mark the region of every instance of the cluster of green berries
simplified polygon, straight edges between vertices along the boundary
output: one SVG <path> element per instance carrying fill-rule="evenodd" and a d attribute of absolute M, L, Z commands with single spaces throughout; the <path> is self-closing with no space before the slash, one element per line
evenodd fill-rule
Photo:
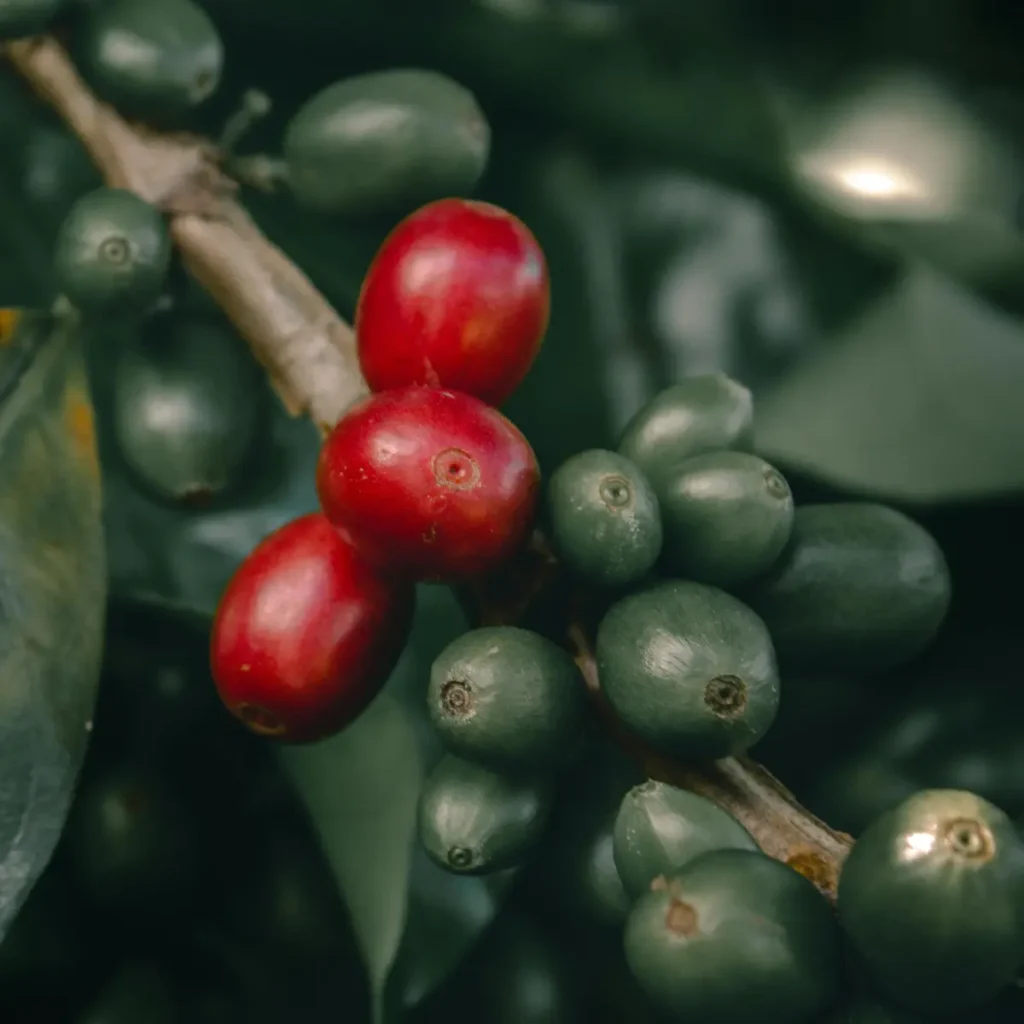
<path fill-rule="evenodd" d="M 608 603 L 597 628 L 595 659 L 602 691 L 621 723 L 657 754 L 693 763 L 744 754 L 770 730 L 785 689 L 779 677 L 793 671 L 887 670 L 918 655 L 938 632 L 950 604 L 950 581 L 943 555 L 929 534 L 903 513 L 873 503 L 797 505 L 781 472 L 753 454 L 754 420 L 750 393 L 722 375 L 686 379 L 658 395 L 628 423 L 616 451 L 591 450 L 570 458 L 550 476 L 546 491 L 546 527 L 561 559 L 582 585 L 605 592 Z M 625 955 L 636 980 L 667 1019 L 722 1024 L 775 1020 L 797 1023 L 855 1011 L 840 1005 L 853 989 L 893 1005 L 892 1014 L 954 1012 L 979 1006 L 1009 986 L 1022 965 L 1024 846 L 1006 815 L 980 797 L 957 791 L 922 792 L 872 824 L 858 840 L 841 871 L 838 919 L 822 893 L 795 869 L 766 855 L 746 828 L 709 799 L 650 779 L 625 793 L 613 822 L 613 857 L 622 899 Z M 571 656 L 552 640 L 516 627 L 489 627 L 459 637 L 434 661 L 428 691 L 428 712 L 448 752 L 427 781 L 421 802 L 420 839 L 435 862 L 457 873 L 487 873 L 526 865 L 549 830 L 558 787 L 593 743 L 583 678 Z"/>

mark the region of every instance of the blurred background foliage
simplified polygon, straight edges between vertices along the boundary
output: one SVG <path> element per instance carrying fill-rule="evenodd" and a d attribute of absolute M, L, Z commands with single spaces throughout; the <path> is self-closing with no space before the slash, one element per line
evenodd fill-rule
<path fill-rule="evenodd" d="M 792 0 L 382 0 L 205 0 L 226 41 L 227 80 L 194 127 L 216 135 L 246 88 L 264 89 L 274 108 L 246 140 L 247 152 L 277 152 L 286 119 L 318 87 L 361 71 L 409 65 L 446 71 L 476 93 L 493 127 L 493 155 L 479 194 L 523 216 L 546 248 L 554 287 L 551 325 L 540 360 L 506 411 L 526 431 L 546 470 L 581 448 L 612 445 L 623 423 L 652 393 L 683 374 L 724 370 L 755 390 L 758 448 L 787 472 L 801 500 L 873 496 L 907 508 L 937 534 L 952 563 L 955 607 L 939 645 L 918 663 L 886 678 L 787 679 L 781 719 L 757 753 L 822 816 L 851 832 L 912 790 L 931 785 L 967 787 L 1024 816 L 1021 671 L 1015 600 L 1024 571 L 1020 534 L 1024 471 L 1024 176 L 1022 166 L 1024 8 L 991 0 L 862 0 L 837 6 Z M 202 293 L 182 280 L 169 310 L 142 330 L 105 321 L 84 336 L 98 418 L 111 588 L 106 663 L 87 766 L 58 852 L 0 949 L 0 1013 L 9 1021 L 364 1021 L 475 1020 L 533 1022 L 648 1019 L 624 968 L 614 925 L 622 911 L 609 869 L 607 808 L 633 779 L 630 765 L 590 765 L 540 867 L 520 877 L 451 878 L 432 866 L 412 842 L 418 784 L 439 752 L 422 719 L 429 661 L 466 623 L 445 589 L 422 587 L 414 639 L 382 698 L 341 737 L 312 747 L 276 750 L 245 735 L 218 708 L 206 665 L 207 620 L 231 571 L 262 535 L 315 504 L 312 471 L 319 442 L 310 423 L 287 419 L 260 378 L 242 376 L 237 400 L 252 433 L 242 466 L 224 467 L 216 450 L 196 456 L 210 478 L 236 481 L 200 507 L 173 500 L 174 479 L 145 479 L 129 455 L 147 446 L 124 403 L 146 373 L 124 357 L 164 328 L 219 337 L 173 370 L 194 402 L 211 372 L 201 353 L 240 344 Z M 53 299 L 49 253 L 69 204 L 99 182 L 79 146 L 3 66 L 0 70 L 0 303 L 32 307 Z M 297 210 L 288 196 L 242 193 L 259 223 L 348 317 L 370 258 L 394 221 L 329 221 Z"/>

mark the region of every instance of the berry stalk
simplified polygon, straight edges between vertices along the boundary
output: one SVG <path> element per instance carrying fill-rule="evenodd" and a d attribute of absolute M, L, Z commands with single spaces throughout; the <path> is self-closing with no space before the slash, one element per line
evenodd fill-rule
<path fill-rule="evenodd" d="M 283 403 L 293 415 L 308 414 L 324 434 L 368 388 L 359 370 L 353 331 L 298 268 L 264 236 L 234 196 L 236 185 L 221 168 L 224 155 L 208 139 L 157 133 L 131 124 L 92 94 L 61 45 L 49 36 L 0 46 L 17 71 L 79 138 L 109 186 L 130 190 L 167 213 L 172 237 L 192 274 L 224 310 L 267 371 Z M 853 841 L 812 816 L 769 772 L 745 758 L 726 758 L 707 765 L 688 765 L 654 755 L 623 728 L 604 700 L 593 653 L 592 634 L 582 616 L 569 615 L 563 638 L 574 654 L 592 696 L 614 737 L 643 763 L 650 776 L 705 796 L 726 809 L 753 835 L 765 853 L 796 868 L 834 901 L 839 869 Z M 486 625 L 518 622 L 534 605 L 550 596 L 563 583 L 557 562 L 541 538 L 497 578 L 465 591 L 472 619 Z"/>
<path fill-rule="evenodd" d="M 168 217 L 171 235 L 191 273 L 223 309 L 267 371 L 279 397 L 292 415 L 308 414 L 324 434 L 367 389 L 359 369 L 352 329 L 297 267 L 267 239 L 233 195 L 237 185 L 220 170 L 221 153 L 210 141 L 189 135 L 158 133 L 126 121 L 115 109 L 99 100 L 84 82 L 63 46 L 50 36 L 0 44 L 0 51 L 32 88 L 65 122 L 82 144 L 109 186 L 129 190 L 162 210 Z"/>
<path fill-rule="evenodd" d="M 748 757 L 728 757 L 710 763 L 690 764 L 658 754 L 629 732 L 611 709 L 602 691 L 593 647 L 593 632 L 583 611 L 586 595 L 574 594 L 565 602 L 569 612 L 563 625 L 565 643 L 572 652 L 597 711 L 608 733 L 625 751 L 642 764 L 647 776 L 703 796 L 729 812 L 756 840 L 763 852 L 793 867 L 811 881 L 830 901 L 835 902 L 840 869 L 854 841 L 850 835 L 834 830 L 801 805 L 798 799 L 766 769 Z M 557 561 L 544 538 L 539 534 L 501 574 L 465 594 L 466 611 L 477 620 L 493 625 L 516 623 L 563 582 Z"/>

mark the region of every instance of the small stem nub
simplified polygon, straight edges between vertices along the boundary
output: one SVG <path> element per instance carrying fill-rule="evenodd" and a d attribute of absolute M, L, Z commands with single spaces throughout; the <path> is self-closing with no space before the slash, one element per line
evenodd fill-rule
<path fill-rule="evenodd" d="M 238 145 L 258 121 L 267 115 L 271 108 L 270 98 L 262 91 L 251 89 L 244 93 L 240 105 L 228 119 L 223 129 L 217 146 L 225 157 L 233 154 Z"/>
<path fill-rule="evenodd" d="M 235 181 L 264 193 L 273 193 L 281 186 L 286 184 L 288 179 L 287 163 L 282 159 L 268 154 L 253 154 L 239 157 L 229 156 L 224 161 L 224 169 Z"/>

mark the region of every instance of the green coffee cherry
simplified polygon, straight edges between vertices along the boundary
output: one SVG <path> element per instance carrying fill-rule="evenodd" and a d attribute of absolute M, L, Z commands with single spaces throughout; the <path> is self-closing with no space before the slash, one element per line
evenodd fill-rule
<path fill-rule="evenodd" d="M 949 1013 L 979 1006 L 1012 982 L 1024 956 L 1024 844 L 1007 815 L 977 795 L 957 790 L 928 790 L 916 794 L 872 823 L 859 838 L 844 864 L 839 882 L 838 903 L 841 923 L 874 987 L 902 1006 L 924 1013 Z"/>
<path fill-rule="evenodd" d="M 625 951 L 629 967 L 644 991 L 671 1020 L 718 1024 L 763 1024 L 766 1020 L 803 1024 L 825 1009 L 838 992 L 841 958 L 838 928 L 829 906 L 811 883 L 787 866 L 754 851 L 726 850 L 705 854 L 635 902 L 626 926 Z"/>
<path fill-rule="evenodd" d="M 610 451 L 590 450 L 569 458 L 550 477 L 547 496 L 551 539 L 562 560 L 582 579 L 600 586 L 617 587 L 637 581 L 650 571 L 660 554 L 662 543 L 662 526 L 657 497 L 641 471 L 626 458 Z"/>
<path fill-rule="evenodd" d="M 615 820 L 613 846 L 614 861 L 623 885 L 631 897 L 636 898 L 648 891 L 656 878 L 675 874 L 698 856 L 715 850 L 728 849 L 758 850 L 755 840 L 736 819 L 705 797 L 657 781 L 649 780 L 626 793 Z"/>
<path fill-rule="evenodd" d="M 471 963 L 473 971 L 471 992 L 476 995 L 468 1016 L 436 1017 L 432 1020 L 444 1019 L 485 1021 L 489 1024 L 582 1024 L 587 1017 L 577 974 L 573 970 L 572 956 L 547 929 L 526 917 L 505 911 L 485 938 L 479 953 Z"/>
<path fill-rule="evenodd" d="M 768 625 L 779 656 L 788 665 L 847 671 L 882 671 L 916 656 L 930 644 L 945 618 L 950 603 L 950 577 L 943 554 L 934 539 L 919 524 L 894 509 L 871 503 L 839 503 L 801 506 L 796 511 L 790 544 L 772 571 L 743 596 Z"/>
<path fill-rule="evenodd" d="M 722 374 L 690 377 L 662 391 L 637 413 L 627 425 L 619 442 L 618 451 L 638 466 L 660 494 L 663 479 L 680 462 L 695 455 L 722 449 L 749 450 L 753 443 L 753 403 L 750 390 Z"/>
<path fill-rule="evenodd" d="M 586 689 L 570 654 L 538 634 L 516 627 L 484 627 L 465 633 L 449 644 L 433 662 L 428 690 L 428 714 L 437 734 L 453 754 L 497 768 L 539 770 L 557 764 L 574 752 L 581 739 L 587 712 Z"/>
<path fill-rule="evenodd" d="M 490 149 L 490 129 L 472 94 L 447 76 L 432 71 L 400 69 L 364 74 L 335 83 L 309 99 L 293 117 L 286 130 L 284 149 L 289 186 L 298 202 L 308 209 L 339 215 L 367 215 L 416 205 L 444 197 L 466 195 L 473 189 L 485 169 Z"/>
<path fill-rule="evenodd" d="M 57 286 L 73 305 L 86 314 L 117 314 L 125 312 L 144 312 L 160 296 L 171 260 L 171 245 L 165 221 L 159 210 L 127 190 L 102 188 L 86 194 L 74 204 L 60 228 L 55 247 L 54 270 Z"/>
<path fill-rule="evenodd" d="M 203 8 L 189 0 L 109 0 L 91 5 L 77 38 L 78 64 L 97 94 L 126 114 L 139 117 L 178 118 L 207 100 L 216 90 L 220 82 L 224 58 L 222 41 L 215 26 Z"/>
<path fill-rule="evenodd" d="M 0 41 L 12 40 L 34 36 L 42 33 L 64 5 L 65 0 L 0 0 Z"/>
<path fill-rule="evenodd" d="M 332 961 L 332 973 L 346 972 L 346 961 L 353 950 L 351 932 L 344 905 L 325 861 L 314 844 L 310 844 L 302 832 L 284 830 L 279 822 L 272 822 L 267 833 L 255 837 L 250 855 L 232 871 L 231 883 L 219 895 L 220 920 L 236 935 L 242 935 L 269 951 L 282 966 Z"/>
<path fill-rule="evenodd" d="M 449 1020 L 453 1024 L 474 1021 L 489 1024 L 581 1024 L 590 1019 L 588 1003 L 574 967 L 573 953 L 544 922 L 539 922 L 516 906 L 506 905 L 469 955 L 461 962 L 453 976 L 402 1017 L 409 1024 L 431 1024 Z"/>
<path fill-rule="evenodd" d="M 748 581 L 770 569 L 782 553 L 792 531 L 794 508 L 792 493 L 784 477 L 764 460 L 745 452 L 721 451 L 689 458 L 663 476 L 658 496 L 665 528 L 665 560 L 681 577 L 728 588 Z"/>
<path fill-rule="evenodd" d="M 683 758 L 717 758 L 743 752 L 759 740 L 773 722 L 779 703 L 779 683 L 771 640 L 764 623 L 747 606 L 715 587 L 684 581 L 669 581 L 619 600 L 607 613 L 597 631 L 596 656 L 604 693 L 623 722 L 660 751 Z"/>
<path fill-rule="evenodd" d="M 587 780 L 584 775 L 595 766 L 588 764 L 581 766 L 578 776 L 569 780 L 554 813 L 554 825 L 549 834 L 550 854 L 544 857 L 545 879 L 549 881 L 552 896 L 577 920 L 587 921 L 602 926 L 620 927 L 628 911 L 630 902 L 615 865 L 613 853 L 613 829 L 617 804 L 606 779 Z"/>
<path fill-rule="evenodd" d="M 258 367 L 239 338 L 219 322 L 191 318 L 179 320 L 168 331 L 134 339 L 122 352 L 114 378 L 114 423 L 116 440 L 125 462 L 141 483 L 156 496 L 171 501 L 200 503 L 225 491 L 238 480 L 251 451 L 258 428 L 263 393 Z"/>
<path fill-rule="evenodd" d="M 176 793 L 150 773 L 118 765 L 86 780 L 72 810 L 65 836 L 70 870 L 78 891 L 93 908 L 134 917 L 171 918 L 185 913 L 194 895 L 201 862 L 199 838 L 187 807 Z"/>
<path fill-rule="evenodd" d="M 551 791 L 548 782 L 534 778 L 501 776 L 485 768 L 449 755 L 442 759 L 425 781 L 419 805 L 419 835 L 426 852 L 435 863 L 449 871 L 460 874 L 480 875 L 519 866 L 542 837 L 551 809 Z"/>

